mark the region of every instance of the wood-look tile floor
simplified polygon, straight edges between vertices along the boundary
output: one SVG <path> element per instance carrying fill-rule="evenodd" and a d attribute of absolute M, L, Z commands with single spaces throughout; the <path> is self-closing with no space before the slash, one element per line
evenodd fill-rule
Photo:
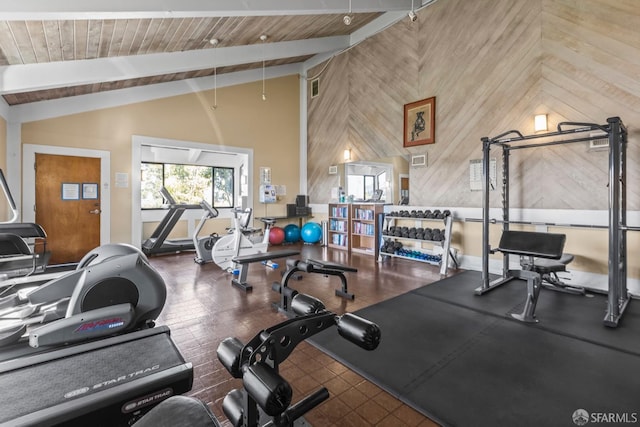
<path fill-rule="evenodd" d="M 283 321 L 286 317 L 272 308 L 272 303 L 278 300 L 279 295 L 271 290 L 272 283 L 280 280 L 286 260 L 279 259 L 280 269 L 274 270 L 259 263 L 252 264 L 249 269 L 248 282 L 253 285 L 253 290 L 247 293 L 231 285 L 231 275 L 222 271 L 214 264 L 198 265 L 193 262 L 194 253 L 150 257 L 152 265 L 163 275 L 168 287 L 167 302 L 157 324 L 170 326 L 172 336 L 186 360 L 192 362 L 194 369 L 194 385 L 189 394 L 206 402 L 224 426 L 231 426 L 222 412 L 222 400 L 230 390 L 241 387 L 240 380 L 232 378 L 217 359 L 216 350 L 220 341 L 231 336 L 246 342 L 263 329 Z M 350 426 L 435 426 L 435 423 L 306 342 L 302 342 L 280 367 L 280 373 L 291 385 L 294 391 L 294 403 L 322 386 L 329 390 L 330 398 L 304 416 L 313 427 Z M 391 259 L 379 264 L 372 256 L 353 254 L 316 245 L 301 244 L 284 247 L 288 249 L 300 248 L 300 259 L 313 258 L 346 264 L 358 268 L 358 273 L 347 273 L 349 291 L 355 294 L 355 300 L 347 301 L 334 295 L 334 290 L 340 286 L 339 277 L 316 274 L 304 274 L 303 280 L 290 282 L 290 286 L 302 293 L 310 294 L 322 300 L 328 309 L 337 313 L 351 312 L 409 291 L 440 279 L 438 267 L 408 260 Z"/>

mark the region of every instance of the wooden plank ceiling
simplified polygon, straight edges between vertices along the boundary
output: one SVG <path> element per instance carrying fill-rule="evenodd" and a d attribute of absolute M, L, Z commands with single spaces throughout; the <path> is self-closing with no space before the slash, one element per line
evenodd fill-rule
<path fill-rule="evenodd" d="M 77 19 L 78 14 L 73 14 L 71 19 L 64 19 L 64 13 L 50 14 L 63 19 L 21 20 L 12 15 L 10 19 L 2 20 L 4 16 L 10 16 L 1 7 L 0 12 L 0 68 L 4 75 L 9 68 L 31 64 L 62 63 L 77 61 L 171 53 L 180 53 L 214 48 L 209 42 L 213 37 L 219 40 L 218 48 L 236 47 L 261 44 L 260 37 L 263 33 L 268 35 L 267 43 L 290 42 L 339 36 L 349 36 L 382 15 L 385 11 L 363 12 L 352 11 L 353 23 L 347 26 L 343 21 L 345 13 L 296 14 L 265 16 L 226 16 L 160 17 L 124 19 L 119 15 L 114 19 Z M 2 90 L 2 95 L 9 106 L 110 90 L 206 76 L 214 74 L 213 59 L 210 66 L 173 73 L 162 73 L 86 84 L 81 78 L 77 80 L 78 84 L 67 84 L 61 87 L 36 87 L 30 89 Z M 267 67 L 286 64 L 302 63 L 315 54 L 289 56 L 283 51 L 277 57 L 264 61 Z M 262 60 L 216 67 L 217 75 L 258 68 L 262 66 Z"/>

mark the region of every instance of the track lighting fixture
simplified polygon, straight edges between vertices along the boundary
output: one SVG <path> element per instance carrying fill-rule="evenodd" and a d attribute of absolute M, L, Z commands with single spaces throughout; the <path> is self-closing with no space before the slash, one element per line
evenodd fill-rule
<path fill-rule="evenodd" d="M 214 50 L 214 55 L 213 53 L 214 59 L 214 102 L 211 108 L 215 110 L 217 107 L 217 67 L 215 57 L 215 49 L 218 45 L 219 44 L 219 40 L 215 38 L 211 38 L 209 42 L 213 46 Z"/>
<path fill-rule="evenodd" d="M 352 22 L 352 16 L 351 18 L 352 10 L 352 5 L 351 0 L 349 0 L 349 9 L 348 14 L 343 17 L 343 21 L 345 25 L 349 26 Z"/>
<path fill-rule="evenodd" d="M 417 20 L 417 16 L 415 12 L 414 5 L 414 1 L 412 0 L 411 9 L 409 13 L 408 12 L 408 16 L 411 22 L 415 22 Z"/>
<path fill-rule="evenodd" d="M 262 100 L 266 102 L 265 81 L 265 65 L 266 59 L 265 48 L 264 46 L 267 39 L 267 36 L 263 34 L 259 37 L 262 42 L 263 46 L 262 77 Z"/>

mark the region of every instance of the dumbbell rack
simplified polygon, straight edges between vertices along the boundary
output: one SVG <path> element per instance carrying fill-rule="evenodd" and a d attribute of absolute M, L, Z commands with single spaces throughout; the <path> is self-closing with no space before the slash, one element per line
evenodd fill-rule
<path fill-rule="evenodd" d="M 450 214 L 443 219 L 431 218 L 424 218 L 405 216 L 391 216 L 387 214 L 384 219 L 384 228 L 387 230 L 394 225 L 398 226 L 400 222 L 406 224 L 411 220 L 415 227 L 421 227 L 425 224 L 436 224 L 434 223 L 444 224 L 444 239 L 440 241 L 428 240 L 397 236 L 393 235 L 383 234 L 381 239 L 403 242 L 411 242 L 417 246 L 414 250 L 425 255 L 433 255 L 433 251 L 423 247 L 424 243 L 433 247 L 438 246 L 442 246 L 442 252 L 441 259 L 438 261 L 407 256 L 395 253 L 379 252 L 379 261 L 383 261 L 387 257 L 392 257 L 405 259 L 440 266 L 440 274 L 444 276 L 448 271 L 449 262 L 451 254 L 450 251 L 450 243 L 452 231 L 452 218 Z"/>

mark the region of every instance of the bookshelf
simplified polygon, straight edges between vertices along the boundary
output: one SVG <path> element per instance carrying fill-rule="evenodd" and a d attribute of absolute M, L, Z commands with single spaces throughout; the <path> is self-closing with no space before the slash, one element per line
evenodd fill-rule
<path fill-rule="evenodd" d="M 349 204 L 341 203 L 329 203 L 328 220 L 328 246 L 331 248 L 348 251 L 350 248 L 350 225 L 351 212 Z"/>
<path fill-rule="evenodd" d="M 350 205 L 350 233 L 351 241 L 350 243 L 352 252 L 377 256 L 379 247 L 379 233 L 377 221 L 378 215 L 383 213 L 384 204 L 375 203 L 354 203 Z"/>

